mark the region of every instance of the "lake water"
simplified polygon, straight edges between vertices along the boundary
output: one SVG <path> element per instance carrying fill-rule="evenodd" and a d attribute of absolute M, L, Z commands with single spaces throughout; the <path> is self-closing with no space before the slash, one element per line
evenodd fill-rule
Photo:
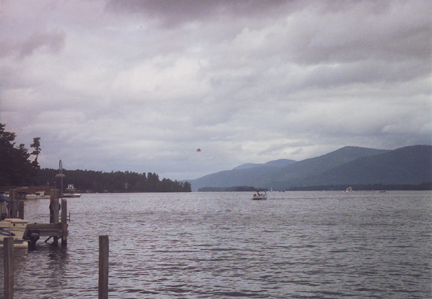
<path fill-rule="evenodd" d="M 38 240 L 35 251 L 15 251 L 15 298 L 23 299 L 62 298 L 98 298 L 98 235 L 108 235 L 110 249 L 109 298 L 336 298 L 431 298 L 432 269 L 431 216 L 432 207 L 431 192 L 365 192 L 270 192 L 268 201 L 251 201 L 252 193 L 191 193 L 85 194 L 80 198 L 68 199 L 68 209 L 71 214 L 67 249 Z M 49 200 L 25 201 L 25 218 L 32 222 L 49 223 L 48 208 Z M 0 297 L 4 296 L 2 283 Z"/>

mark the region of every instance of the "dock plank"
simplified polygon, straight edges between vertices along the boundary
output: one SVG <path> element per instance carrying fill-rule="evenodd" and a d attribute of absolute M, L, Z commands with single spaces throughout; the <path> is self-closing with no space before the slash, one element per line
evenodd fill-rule
<path fill-rule="evenodd" d="M 64 233 L 61 223 L 49 224 L 42 224 L 35 223 L 31 224 L 27 224 L 27 234 L 29 234 L 33 232 L 37 232 L 41 236 L 45 236 L 62 237 Z"/>

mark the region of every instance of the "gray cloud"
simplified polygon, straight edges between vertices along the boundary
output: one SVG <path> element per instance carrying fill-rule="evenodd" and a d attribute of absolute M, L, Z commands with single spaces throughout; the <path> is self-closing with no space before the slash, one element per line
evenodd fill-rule
<path fill-rule="evenodd" d="M 0 122 L 6 123 L 8 129 L 17 133 L 20 142 L 29 144 L 33 137 L 41 136 L 43 150 L 39 160 L 43 167 L 55 167 L 61 158 L 68 169 L 152 171 L 174 179 L 193 178 L 248 162 L 261 163 L 280 158 L 302 159 L 322 154 L 346 145 L 364 146 L 389 149 L 412 144 L 431 143 L 431 57 L 432 47 L 430 15 L 432 8 L 430 1 L 108 1 L 103 0 L 70 2 L 46 1 L 30 2 L 18 0 L 4 1 L 0 15 Z"/>
<path fill-rule="evenodd" d="M 54 53 L 58 52 L 64 47 L 65 41 L 65 33 L 61 31 L 53 31 L 49 32 L 35 32 L 21 43 L 17 46 L 20 58 L 25 58 L 23 57 L 29 56 L 36 50 L 40 49 Z"/>
<path fill-rule="evenodd" d="M 266 15 L 277 12 L 281 7 L 285 7 L 292 3 L 299 1 L 289 1 L 277 0 L 268 2 L 256 0 L 243 0 L 239 1 L 219 0 L 194 0 L 172 1 L 144 0 L 111 0 L 107 2 L 106 9 L 111 12 L 130 14 L 142 14 L 148 18 L 157 19 L 162 25 L 170 27 L 185 23 L 197 21 L 203 22 L 209 19 L 216 20 L 220 20 L 226 17 L 247 17 L 247 18 Z"/>

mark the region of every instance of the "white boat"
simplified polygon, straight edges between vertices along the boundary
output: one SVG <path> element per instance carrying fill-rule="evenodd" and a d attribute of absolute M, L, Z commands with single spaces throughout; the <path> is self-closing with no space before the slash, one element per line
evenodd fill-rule
<path fill-rule="evenodd" d="M 21 248 L 25 249 L 28 248 L 28 242 L 25 240 L 23 238 L 28 222 L 29 221 L 18 218 L 7 218 L 0 221 L 0 247 L 2 248 L 4 245 L 4 237 L 13 237 L 14 243 L 14 248 Z"/>
<path fill-rule="evenodd" d="M 73 184 L 68 184 L 68 187 L 66 188 L 66 192 L 61 195 L 61 197 L 76 198 L 81 197 L 81 194 L 79 193 L 75 193 L 76 189 Z"/>
<path fill-rule="evenodd" d="M 257 193 L 254 194 L 252 198 L 254 200 L 265 200 L 267 199 L 267 195 L 265 190 L 264 193 L 260 193 L 258 190 Z"/>
<path fill-rule="evenodd" d="M 66 198 L 77 198 L 81 197 L 81 194 L 77 193 L 63 193 L 61 196 L 61 197 Z"/>
<path fill-rule="evenodd" d="M 50 198 L 48 194 L 48 196 L 45 196 L 45 192 L 43 191 L 39 191 L 41 192 L 30 193 L 26 194 L 25 198 L 28 199 L 35 199 Z"/>

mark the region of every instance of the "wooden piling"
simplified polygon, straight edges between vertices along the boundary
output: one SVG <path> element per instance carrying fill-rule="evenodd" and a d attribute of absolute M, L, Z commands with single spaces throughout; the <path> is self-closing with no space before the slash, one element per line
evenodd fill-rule
<path fill-rule="evenodd" d="M 51 189 L 50 192 L 50 207 L 49 205 L 50 211 L 50 223 L 57 224 L 59 223 L 59 190 L 57 189 Z M 58 239 L 60 239 L 56 236 L 52 236 L 54 237 L 53 243 L 58 243 Z"/>
<path fill-rule="evenodd" d="M 98 295 L 98 299 L 108 299 L 108 276 L 109 248 L 109 243 L 108 236 L 106 235 L 102 235 L 100 236 L 99 237 L 99 278 Z"/>
<path fill-rule="evenodd" d="M 67 216 L 67 200 L 62 198 L 61 201 L 61 218 L 62 236 L 62 246 L 66 246 L 67 244 L 68 231 Z"/>
<path fill-rule="evenodd" d="M 13 245 L 14 244 L 13 237 L 5 237 L 4 240 L 4 298 L 7 299 L 13 299 L 13 289 L 14 285 L 13 276 L 13 262 L 14 258 Z"/>
<path fill-rule="evenodd" d="M 49 205 L 50 211 L 50 223 L 59 223 L 59 190 L 57 189 L 51 189 L 50 192 L 50 207 Z"/>
<path fill-rule="evenodd" d="M 12 202 L 11 206 L 10 207 L 10 218 L 17 218 L 18 214 L 18 200 L 19 196 L 18 191 L 17 189 L 12 189 L 10 190 L 9 191 L 9 195 Z"/>
<path fill-rule="evenodd" d="M 18 203 L 18 218 L 25 220 L 24 219 L 24 201 L 22 200 L 21 199 Z"/>

